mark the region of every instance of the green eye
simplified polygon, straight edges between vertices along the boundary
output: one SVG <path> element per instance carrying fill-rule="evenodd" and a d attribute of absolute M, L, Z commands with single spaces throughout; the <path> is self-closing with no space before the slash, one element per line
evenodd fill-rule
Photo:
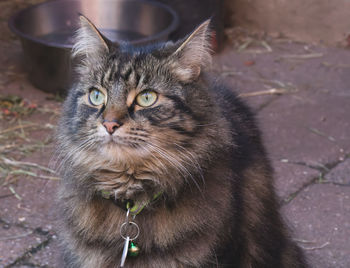
<path fill-rule="evenodd" d="M 89 96 L 89 100 L 92 105 L 98 106 L 104 103 L 106 98 L 105 94 L 101 92 L 101 91 L 97 89 L 94 89 L 90 91 Z"/>
<path fill-rule="evenodd" d="M 143 107 L 148 107 L 154 104 L 157 100 L 157 93 L 153 91 L 147 90 L 146 90 L 137 95 L 136 100 L 137 104 Z"/>

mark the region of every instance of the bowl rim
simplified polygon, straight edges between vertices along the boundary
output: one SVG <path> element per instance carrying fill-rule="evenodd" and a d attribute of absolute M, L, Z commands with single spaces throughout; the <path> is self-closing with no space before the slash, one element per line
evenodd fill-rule
<path fill-rule="evenodd" d="M 24 13 L 29 12 L 30 10 L 38 8 L 39 6 L 51 4 L 57 2 L 80 2 L 84 0 L 50 0 L 45 2 L 30 6 L 24 9 L 18 11 L 12 15 L 8 21 L 8 26 L 11 31 L 18 36 L 25 39 L 47 46 L 51 47 L 60 48 L 72 49 L 73 44 L 64 44 L 56 42 L 45 41 L 42 39 L 29 34 L 23 32 L 18 29 L 15 25 L 16 20 Z M 115 0 L 114 1 L 127 2 L 139 2 L 144 3 L 163 8 L 171 14 L 172 20 L 169 26 L 163 30 L 153 35 L 148 36 L 143 38 L 131 41 L 121 41 L 121 43 L 125 43 L 133 45 L 144 44 L 150 42 L 155 41 L 161 37 L 168 35 L 174 31 L 178 27 L 179 23 L 179 18 L 176 12 L 169 6 L 165 4 L 158 2 L 150 0 Z M 113 1 L 113 0 L 106 0 L 109 1 Z"/>

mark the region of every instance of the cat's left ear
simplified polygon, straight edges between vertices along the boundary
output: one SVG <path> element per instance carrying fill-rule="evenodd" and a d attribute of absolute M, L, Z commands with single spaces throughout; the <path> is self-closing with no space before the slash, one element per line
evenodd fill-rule
<path fill-rule="evenodd" d="M 183 41 L 180 44 L 176 51 L 172 55 L 174 61 L 175 59 L 175 63 L 173 66 L 173 70 L 180 80 L 185 82 L 189 82 L 197 79 L 201 72 L 204 67 L 210 66 L 212 57 L 211 56 L 211 32 L 209 27 L 210 21 L 209 19 L 201 24 L 198 28 Z"/>
<path fill-rule="evenodd" d="M 96 57 L 109 52 L 111 46 L 111 42 L 105 37 L 100 32 L 96 27 L 89 19 L 82 15 L 80 15 L 80 26 L 75 37 L 75 43 L 73 47 L 72 53 L 73 57 L 80 56 L 87 59 L 91 58 L 93 59 Z"/>

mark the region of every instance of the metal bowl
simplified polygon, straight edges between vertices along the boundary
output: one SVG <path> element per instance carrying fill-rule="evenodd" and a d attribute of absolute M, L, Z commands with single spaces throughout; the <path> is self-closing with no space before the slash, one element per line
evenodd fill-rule
<path fill-rule="evenodd" d="M 73 69 L 75 64 L 71 60 L 70 55 L 73 37 L 78 27 L 79 13 L 89 18 L 106 37 L 113 41 L 127 41 L 134 45 L 143 45 L 149 43 L 167 40 L 170 33 L 178 27 L 178 16 L 172 9 L 165 5 L 153 1 L 133 0 L 55 0 L 30 7 L 15 14 L 9 21 L 9 26 L 12 31 L 19 36 L 23 47 L 25 64 L 29 73 L 29 80 L 37 87 L 47 92 L 60 93 L 65 93 L 73 81 Z"/>

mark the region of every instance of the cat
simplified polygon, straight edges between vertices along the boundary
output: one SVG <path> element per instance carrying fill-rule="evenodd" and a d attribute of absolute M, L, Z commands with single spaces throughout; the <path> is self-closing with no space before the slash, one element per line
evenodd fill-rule
<path fill-rule="evenodd" d="M 63 221 L 61 233 L 64 266 L 69 268 L 138 267 L 307 267 L 303 253 L 290 237 L 278 210 L 279 205 L 274 190 L 271 167 L 261 140 L 261 136 L 252 112 L 233 92 L 212 79 L 207 71 L 211 61 L 209 20 L 204 22 L 183 40 L 140 47 L 134 47 L 125 43 L 115 44 L 102 35 L 88 19 L 82 16 L 72 55 L 82 60 L 77 70 L 79 78 L 67 96 L 58 129 L 58 150 L 60 157 L 60 172 L 63 179 L 59 191 L 59 203 Z"/>

